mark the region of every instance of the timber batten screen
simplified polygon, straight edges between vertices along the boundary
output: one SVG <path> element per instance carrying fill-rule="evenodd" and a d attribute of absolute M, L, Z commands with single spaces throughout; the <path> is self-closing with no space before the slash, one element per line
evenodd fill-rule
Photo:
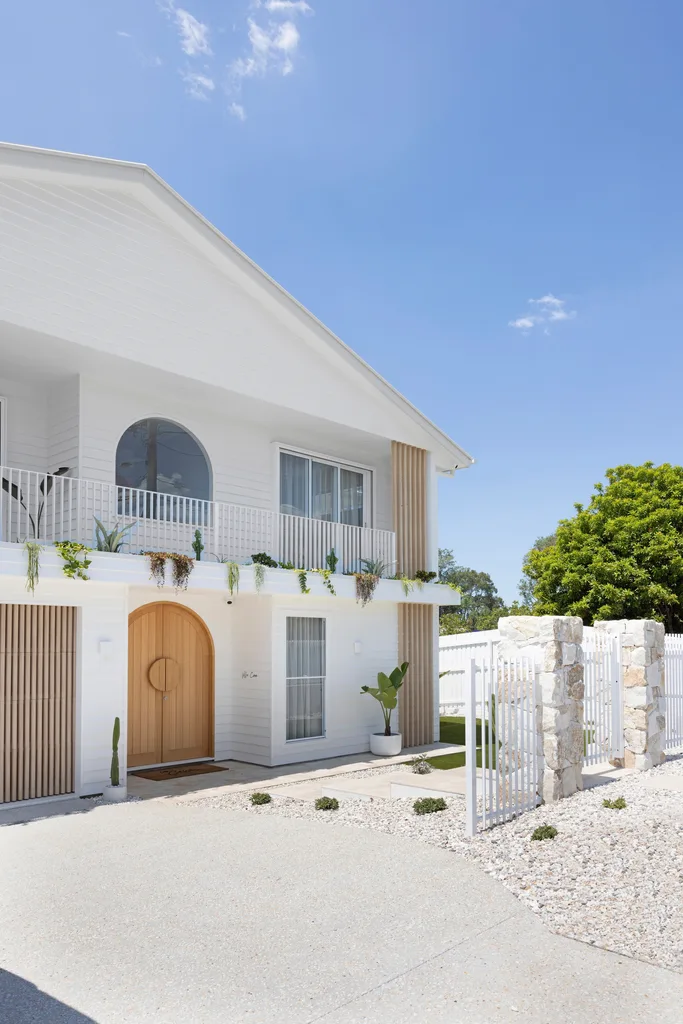
<path fill-rule="evenodd" d="M 74 718 L 76 662 L 76 609 L 72 607 L 0 604 L 0 802 L 7 802 L 72 793 L 74 789 Z"/>
<path fill-rule="evenodd" d="M 405 603 L 398 606 L 399 663 L 409 662 L 409 668 L 400 694 L 399 707 L 399 719 L 404 745 L 408 747 L 434 742 L 434 627 L 433 608 L 428 605 Z M 392 441 L 393 522 L 396 535 L 397 572 L 412 579 L 417 571 L 431 568 L 427 563 L 427 450 Z"/>

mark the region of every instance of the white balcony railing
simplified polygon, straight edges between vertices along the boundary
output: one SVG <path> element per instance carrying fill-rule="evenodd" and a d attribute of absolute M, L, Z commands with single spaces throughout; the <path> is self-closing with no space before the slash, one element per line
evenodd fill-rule
<path fill-rule="evenodd" d="M 193 554 L 192 544 L 197 529 L 201 534 L 204 560 L 247 562 L 256 552 L 266 552 L 276 560 L 292 564 L 297 568 L 325 568 L 327 555 L 333 548 L 339 560 L 337 572 L 359 571 L 362 559 L 381 560 L 392 573 L 395 560 L 395 533 L 371 529 L 282 514 L 243 506 L 202 500 L 50 474 L 0 467 L 0 542 L 22 542 L 33 539 L 41 542 L 76 541 L 96 549 L 96 518 L 108 530 L 129 525 L 120 551 L 131 553 L 154 550 Z"/>

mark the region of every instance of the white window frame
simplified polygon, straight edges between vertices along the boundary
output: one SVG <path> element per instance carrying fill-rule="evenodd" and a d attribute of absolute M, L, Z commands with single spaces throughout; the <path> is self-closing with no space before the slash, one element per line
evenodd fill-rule
<path fill-rule="evenodd" d="M 284 677 L 285 683 L 284 706 L 284 727 L 285 745 L 307 743 L 327 740 L 327 693 L 328 671 L 329 627 L 329 620 L 325 615 L 315 614 L 305 614 L 284 610 Z M 321 676 L 307 677 L 288 677 L 287 672 L 287 622 L 289 618 L 306 619 L 321 619 L 325 622 L 324 631 L 324 674 L 322 678 L 322 726 L 320 734 L 313 736 L 294 738 L 287 738 L 287 705 L 288 689 L 287 684 L 290 678 L 319 679 Z"/>
<path fill-rule="evenodd" d="M 276 469 L 275 480 L 276 484 L 275 505 L 277 512 L 281 511 L 280 485 L 281 465 L 281 454 L 289 454 L 309 460 L 308 488 L 308 506 L 310 511 L 312 504 L 312 472 L 309 464 L 313 461 L 332 466 L 339 470 L 344 469 L 362 473 L 364 478 L 364 523 L 362 528 L 374 528 L 375 506 L 375 471 L 373 467 L 358 462 L 337 458 L 321 453 L 278 442 L 275 447 L 276 457 Z M 338 477 L 336 515 L 340 514 L 339 506 L 341 494 L 340 477 Z M 344 526 L 338 517 L 334 522 Z M 302 518 L 314 518 L 309 512 L 308 516 Z"/>

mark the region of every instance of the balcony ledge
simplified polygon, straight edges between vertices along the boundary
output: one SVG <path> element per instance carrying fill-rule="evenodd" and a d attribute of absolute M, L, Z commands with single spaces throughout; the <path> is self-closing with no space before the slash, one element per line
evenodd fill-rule
<path fill-rule="evenodd" d="M 59 580 L 77 588 L 87 586 L 90 581 L 97 583 L 157 587 L 150 579 L 149 560 L 144 555 L 118 554 L 94 551 L 89 554 L 92 562 L 88 570 L 89 581 L 65 579 L 62 571 L 63 561 L 51 545 L 44 545 L 40 558 L 40 580 L 52 583 Z M 446 586 L 430 583 L 419 589 L 416 585 L 407 597 L 399 580 L 382 579 L 375 592 L 374 601 L 454 606 L 460 603 L 459 595 Z M 290 570 L 267 568 L 260 594 L 335 599 L 325 587 L 321 575 L 312 571 L 307 574 L 307 584 L 311 591 L 310 595 L 301 595 L 297 573 Z M 188 582 L 188 591 L 220 591 L 229 598 L 226 564 L 209 561 L 196 563 Z M 3 578 L 25 578 L 27 557 L 22 545 L 17 543 L 0 543 L 0 603 L 3 599 L 1 582 Z M 355 600 L 355 577 L 336 574 L 330 577 L 338 598 Z M 253 565 L 241 565 L 240 570 L 239 594 L 256 594 Z M 165 592 L 173 590 L 169 569 L 167 565 Z M 40 582 L 35 591 L 34 601 L 40 602 Z"/>

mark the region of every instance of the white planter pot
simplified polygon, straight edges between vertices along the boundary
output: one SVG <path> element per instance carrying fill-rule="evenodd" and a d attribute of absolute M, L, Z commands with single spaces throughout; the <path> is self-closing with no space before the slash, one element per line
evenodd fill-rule
<path fill-rule="evenodd" d="M 127 786 L 126 784 L 115 786 L 111 785 L 104 787 L 103 794 L 104 799 L 109 802 L 122 802 L 126 800 L 127 796 Z"/>
<path fill-rule="evenodd" d="M 392 733 L 389 737 L 381 733 L 372 733 L 370 736 L 370 748 L 372 753 L 379 756 L 395 756 L 400 754 L 402 746 L 402 734 L 398 733 Z"/>

